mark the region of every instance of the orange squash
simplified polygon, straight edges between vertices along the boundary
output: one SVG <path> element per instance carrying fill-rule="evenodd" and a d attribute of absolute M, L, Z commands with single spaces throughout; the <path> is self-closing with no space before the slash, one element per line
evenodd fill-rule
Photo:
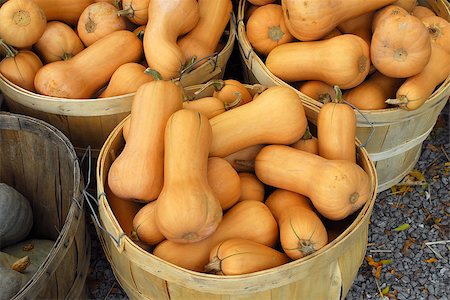
<path fill-rule="evenodd" d="M 139 25 L 146 25 L 148 21 L 148 9 L 150 0 L 122 0 L 122 9 L 118 11 L 118 15 L 128 18 L 132 23 Z"/>
<path fill-rule="evenodd" d="M 34 1 L 20 0 L 9 0 L 0 7 L 0 36 L 3 41 L 14 47 L 22 48 L 29 47 L 38 41 L 44 32 L 47 24 L 47 20 L 43 11 Z"/>
<path fill-rule="evenodd" d="M 400 78 L 394 78 L 388 77 L 379 72 L 376 72 L 358 86 L 346 91 L 342 96 L 345 100 L 359 109 L 364 110 L 375 110 L 387 108 L 387 104 L 385 102 L 387 99 L 395 97 L 396 92 L 399 87 L 403 83 L 404 79 Z"/>
<path fill-rule="evenodd" d="M 208 182 L 216 198 L 218 199 L 223 210 L 225 210 L 231 207 L 238 202 L 241 192 L 241 187 L 240 178 L 238 174 L 228 161 L 222 158 L 216 157 L 211 157 L 208 159 L 207 172 L 207 176 Z"/>
<path fill-rule="evenodd" d="M 400 78 L 406 78 L 417 74 L 421 72 L 430 59 L 431 49 L 431 41 L 427 29 L 421 21 L 417 18 L 408 14 L 407 15 L 390 13 L 382 18 L 375 27 L 372 37 L 370 52 L 372 63 L 378 71 L 389 77 Z"/>
<path fill-rule="evenodd" d="M 370 0 L 366 1 L 358 0 L 346 0 L 348 1 L 333 0 L 325 2 L 321 1 L 312 1 L 306 2 L 298 0 L 282 0 L 283 11 L 286 24 L 290 32 L 298 39 L 302 41 L 311 41 L 319 39 L 335 28 L 339 24 L 353 18 L 375 10 L 395 2 L 395 0 Z"/>
<path fill-rule="evenodd" d="M 266 5 L 272 3 L 273 3 L 277 0 L 248 0 L 248 2 L 254 5 L 261 6 Z"/>
<path fill-rule="evenodd" d="M 431 96 L 436 87 L 446 79 L 450 74 L 450 54 L 440 46 L 434 43 L 431 45 L 432 49 L 431 57 L 428 63 L 425 67 L 423 71 L 416 75 L 406 79 L 396 92 L 396 99 L 390 99 L 386 100 L 387 104 L 397 105 L 403 109 L 408 110 L 415 110 L 422 106 L 425 101 Z"/>
<path fill-rule="evenodd" d="M 369 47 L 363 39 L 353 34 L 343 34 L 330 39 L 317 41 L 305 42 L 294 42 L 285 44 L 278 46 L 269 53 L 265 63 L 268 69 L 276 76 L 285 81 L 290 82 L 308 80 L 319 80 L 331 85 L 338 85 L 344 89 L 351 88 L 361 83 L 368 74 L 370 65 L 369 52 Z"/>
<path fill-rule="evenodd" d="M 209 149 L 212 137 L 212 130 L 207 118 L 201 114 L 191 110 L 181 109 L 172 114 L 167 123 L 164 140 L 164 183 L 162 191 L 157 200 L 156 215 L 157 226 L 166 239 L 179 243 L 193 243 L 204 239 L 213 234 L 222 219 L 222 211 L 221 204 L 209 184 L 207 172 Z"/>
<path fill-rule="evenodd" d="M 64 22 L 70 25 L 76 25 L 82 13 L 86 7 L 95 2 L 94 0 L 79 0 L 75 1 L 59 0 L 32 0 L 35 2 L 42 8 L 45 14 L 48 21 L 56 20 L 59 21 Z"/>
<path fill-rule="evenodd" d="M 313 253 L 326 245 L 328 241 L 327 230 L 319 217 L 314 213 L 305 196 L 286 190 L 278 189 L 271 193 L 265 203 L 269 208 L 277 221 L 280 229 L 280 239 L 283 250 L 291 259 L 298 259 Z"/>
<path fill-rule="evenodd" d="M 166 240 L 157 245 L 153 252 L 154 255 L 166 261 L 187 269 L 202 272 L 209 259 L 209 255 L 213 247 L 224 240 L 232 238 L 241 238 L 251 240 L 269 246 L 274 246 L 278 239 L 279 233 L 277 224 L 270 211 L 264 203 L 251 200 L 247 200 L 238 203 L 231 208 L 225 213 L 222 221 L 215 232 L 207 238 L 199 242 L 195 243 L 182 244 Z"/>
<path fill-rule="evenodd" d="M 113 32 L 127 29 L 125 19 L 117 14 L 118 10 L 115 6 L 106 2 L 98 2 L 90 5 L 84 10 L 79 19 L 77 25 L 77 31 L 80 38 L 86 46 L 89 46 L 98 40 Z"/>
<path fill-rule="evenodd" d="M 247 38 L 254 49 L 261 54 L 267 56 L 272 49 L 279 45 L 293 41 L 294 37 L 288 31 L 284 21 L 281 5 L 275 4 L 267 4 L 256 9 L 249 18 L 246 27 Z"/>
<path fill-rule="evenodd" d="M 142 55 L 142 42 L 131 32 L 126 30 L 122 30 L 111 33 L 80 52 L 70 60 L 53 62 L 46 65 L 37 72 L 35 82 L 36 90 L 40 93 L 44 95 L 67 98 L 91 98 L 108 82 L 112 75 L 118 67 L 125 63 L 139 61 Z"/>
<path fill-rule="evenodd" d="M 318 139 L 311 134 L 309 130 L 307 130 L 301 139 L 300 139 L 296 142 L 290 145 L 292 147 L 299 150 L 305 151 L 310 153 L 317 154 L 319 153 L 318 146 Z"/>
<path fill-rule="evenodd" d="M 187 34 L 178 40 L 178 44 L 182 51 L 186 60 L 192 62 L 200 62 L 194 65 L 196 66 L 201 65 L 200 61 L 205 62 L 205 58 L 213 55 L 218 45 L 220 39 L 230 19 L 230 14 L 232 11 L 232 0 L 198 0 L 199 14 L 199 20 L 196 26 Z"/>
<path fill-rule="evenodd" d="M 241 193 L 238 201 L 250 200 L 254 200 L 258 201 L 263 202 L 265 197 L 265 188 L 263 183 L 257 178 L 255 174 L 248 172 L 240 172 L 238 173 L 240 180 L 240 187 Z"/>
<path fill-rule="evenodd" d="M 40 39 L 33 46 L 35 51 L 42 59 L 46 63 L 69 59 L 83 50 L 85 47 L 79 37 L 71 27 L 64 23 L 59 21 L 52 21 L 47 23 L 46 29 Z"/>
<path fill-rule="evenodd" d="M 422 18 L 422 21 L 427 28 L 431 38 L 432 43 L 435 43 L 445 49 L 450 54 L 450 23 L 446 20 L 440 17 L 436 16 L 431 16 Z"/>
<path fill-rule="evenodd" d="M 6 78 L 13 83 L 21 87 L 30 91 L 35 91 L 34 80 L 35 76 L 38 71 L 43 65 L 41 61 L 37 55 L 31 51 L 26 50 L 18 51 L 11 47 L 0 41 L 0 45 L 6 52 L 6 56 L 0 63 L 0 73 Z"/>
<path fill-rule="evenodd" d="M 398 16 L 404 17 L 408 15 L 407 11 L 401 7 L 394 5 L 389 5 L 375 12 L 375 13 L 372 20 L 372 32 L 376 30 L 374 29 L 380 24 L 387 18 L 394 16 Z"/>
<path fill-rule="evenodd" d="M 304 109 L 298 95 L 289 87 L 274 86 L 268 88 L 255 99 L 247 104 L 235 108 L 210 119 L 213 132 L 213 139 L 210 151 L 210 156 L 215 156 L 224 157 L 247 147 L 255 145 L 273 143 L 290 144 L 296 141 L 304 134 L 307 125 L 307 121 Z"/>
<path fill-rule="evenodd" d="M 248 147 L 233 153 L 225 157 L 224 157 L 233 167 L 236 171 L 241 172 L 254 172 L 254 161 L 258 153 L 265 145 L 260 144 L 258 145 L 250 146 Z"/>
<path fill-rule="evenodd" d="M 193 0 L 175 0 L 171 1 L 161 0 L 151 0 L 148 9 L 148 19 L 143 40 L 145 56 L 149 67 L 159 72 L 165 80 L 179 77 L 184 65 L 186 61 L 183 53 L 177 43 L 177 38 L 193 29 L 199 20 L 199 7 L 197 1 Z"/>
<path fill-rule="evenodd" d="M 137 212 L 132 220 L 132 229 L 138 240 L 146 244 L 151 245 L 155 245 L 164 240 L 165 238 L 160 231 L 157 226 L 156 221 L 156 209 L 157 201 L 151 201 L 143 207 Z M 135 202 L 129 201 L 123 200 L 129 203 L 137 203 Z"/>
<path fill-rule="evenodd" d="M 342 34 L 342 32 L 337 28 L 334 29 L 320 39 L 321 40 L 329 39 Z"/>
<path fill-rule="evenodd" d="M 150 74 L 150 70 L 148 70 L 142 65 L 138 63 L 133 62 L 129 63 L 126 63 L 117 68 L 113 74 L 107 86 L 103 92 L 98 96 L 101 98 L 123 95 L 131 93 L 136 92 L 139 87 L 143 84 L 151 81 L 155 78 Z"/>
<path fill-rule="evenodd" d="M 213 93 L 213 97 L 215 97 L 221 100 L 226 104 L 230 105 L 238 101 L 239 105 L 245 104 L 249 102 L 253 99 L 250 93 L 246 87 L 239 81 L 234 79 L 228 79 L 224 80 L 218 79 L 220 80 L 213 80 L 205 84 L 203 88 L 204 88 L 210 85 L 214 86 L 215 90 Z"/>
<path fill-rule="evenodd" d="M 209 119 L 237 106 L 241 103 L 242 99 L 241 98 L 237 99 L 232 103 L 229 104 L 215 97 L 203 97 L 203 98 L 192 100 L 188 100 L 183 102 L 183 108 L 192 110 L 200 112 L 204 115 Z"/>
<path fill-rule="evenodd" d="M 354 163 L 356 162 L 356 150 L 355 146 L 356 130 L 356 116 L 354 110 L 347 104 L 343 103 L 342 94 L 339 88 L 336 87 L 336 96 L 334 100 L 322 106 L 317 119 L 317 129 L 318 147 L 319 155 L 327 159 L 340 160 L 347 160 Z"/>
<path fill-rule="evenodd" d="M 398 0 L 395 2 L 391 4 L 401 7 L 407 11 L 407 12 L 411 13 L 413 10 L 417 5 L 417 0 Z"/>
<path fill-rule="evenodd" d="M 256 158 L 255 167 L 256 174 L 261 181 L 267 185 L 292 191 L 307 196 L 312 202 L 314 206 L 321 215 L 331 220 L 340 220 L 345 218 L 359 209 L 368 201 L 371 196 L 371 184 L 369 176 L 361 167 L 354 163 L 344 160 L 329 160 L 319 156 L 287 146 L 281 145 L 270 145 L 263 148 Z"/>
<path fill-rule="evenodd" d="M 299 91 L 315 100 L 320 101 L 318 102 L 325 103 L 331 101 L 335 98 L 335 92 L 332 86 L 328 84 L 321 81 L 315 80 L 309 80 L 301 83 L 298 87 Z"/>
<path fill-rule="evenodd" d="M 182 108 L 182 91 L 180 87 L 174 83 L 169 81 L 156 80 L 148 83 L 144 83 L 137 91 L 134 97 L 130 116 L 131 120 L 129 132 L 124 149 L 112 164 L 108 174 L 108 182 L 111 189 L 118 196 L 125 199 L 135 199 L 142 202 L 148 202 L 157 198 L 162 190 L 163 184 L 164 162 L 164 132 L 167 121 L 174 112 Z"/>
<path fill-rule="evenodd" d="M 374 10 L 369 12 L 364 14 L 353 18 L 339 24 L 337 27 L 342 33 L 354 34 L 360 37 L 370 46 L 371 41 L 372 33 L 371 27 L 374 14 Z"/>
<path fill-rule="evenodd" d="M 237 238 L 224 240 L 211 250 L 209 258 L 209 262 L 205 267 L 205 272 L 220 275 L 239 275 L 251 273 L 276 267 L 291 261 L 285 254 L 265 245 L 249 240 Z"/>
<path fill-rule="evenodd" d="M 416 17 L 420 19 L 422 19 L 426 17 L 435 16 L 437 15 L 434 12 L 434 11 L 427 7 L 418 5 L 412 10 L 411 14 Z"/>

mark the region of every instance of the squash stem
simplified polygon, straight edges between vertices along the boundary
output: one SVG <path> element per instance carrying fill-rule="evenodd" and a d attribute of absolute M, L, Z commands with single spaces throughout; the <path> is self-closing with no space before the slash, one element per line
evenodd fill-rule
<path fill-rule="evenodd" d="M 20 52 L 11 46 L 5 43 L 3 39 L 0 39 L 0 45 L 5 49 L 6 53 L 6 57 L 14 57 Z"/>
<path fill-rule="evenodd" d="M 197 59 L 197 56 L 193 55 L 195 56 L 193 56 L 187 61 L 183 67 L 183 70 L 186 70 L 194 66 L 195 63 Z"/>
<path fill-rule="evenodd" d="M 407 96 L 402 95 L 396 99 L 388 99 L 384 102 L 391 105 L 399 105 L 399 106 L 407 104 L 409 101 L 407 97 Z"/>
<path fill-rule="evenodd" d="M 333 101 L 333 102 L 338 103 L 343 103 L 342 91 L 341 90 L 339 87 L 340 86 L 335 85 L 334 88 L 336 95 L 334 100 Z"/>
<path fill-rule="evenodd" d="M 66 61 L 73 57 L 74 56 L 70 53 L 64 53 L 62 57 L 63 60 Z"/>
<path fill-rule="evenodd" d="M 356 192 L 354 193 L 350 196 L 350 200 L 349 198 L 351 204 L 352 204 L 356 203 L 359 198 L 359 193 Z"/>
<path fill-rule="evenodd" d="M 222 81 L 223 83 L 223 80 L 211 80 L 209 81 L 203 85 L 200 89 L 195 92 L 194 95 L 195 97 L 204 91 L 209 87 L 212 86 L 216 87 L 218 81 Z M 224 85 L 224 83 L 221 84 Z"/>
<path fill-rule="evenodd" d="M 224 106 L 225 110 L 228 110 L 233 108 L 237 106 L 239 106 L 239 105 L 242 101 L 242 97 L 241 93 L 238 93 L 237 99 L 230 103 L 224 103 Z"/>
<path fill-rule="evenodd" d="M 219 275 L 223 275 L 223 273 L 221 269 L 221 260 L 216 256 L 214 256 L 208 264 L 204 267 L 205 272 L 214 274 Z"/>
<path fill-rule="evenodd" d="M 114 0 L 113 5 L 118 9 L 120 9 L 122 5 L 122 1 L 120 0 Z"/>
<path fill-rule="evenodd" d="M 135 13 L 135 11 L 130 5 L 127 9 L 123 9 L 118 11 L 117 14 L 118 16 L 127 17 L 129 18 L 134 17 Z"/>
<path fill-rule="evenodd" d="M 143 41 L 145 30 L 141 30 L 137 33 L 137 37 L 142 41 Z"/>
<path fill-rule="evenodd" d="M 302 140 L 307 140 L 312 139 L 313 136 L 312 135 L 309 129 L 309 127 L 307 127 L 305 132 L 303 136 L 302 135 Z"/>
<path fill-rule="evenodd" d="M 148 68 L 144 70 L 144 73 L 153 77 L 155 81 L 156 80 L 163 80 L 163 78 L 159 72 L 154 69 L 150 68 Z"/>

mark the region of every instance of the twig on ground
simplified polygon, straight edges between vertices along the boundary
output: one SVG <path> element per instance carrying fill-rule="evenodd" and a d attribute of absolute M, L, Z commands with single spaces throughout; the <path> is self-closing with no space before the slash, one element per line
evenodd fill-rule
<path fill-rule="evenodd" d="M 444 258 L 439 252 L 434 249 L 433 248 L 432 246 L 427 243 L 424 244 L 436 255 L 436 256 L 445 261 L 446 261 L 448 260 Z"/>
<path fill-rule="evenodd" d="M 110 295 L 116 284 L 116 283 L 115 281 L 104 298 L 104 300 L 108 298 L 109 294 Z"/>
<path fill-rule="evenodd" d="M 449 160 L 450 162 L 450 159 L 443 146 L 441 144 L 441 147 L 440 147 L 448 162 Z"/>
<path fill-rule="evenodd" d="M 424 244 L 429 245 L 444 244 L 450 243 L 450 240 L 443 240 L 441 241 L 427 242 Z"/>
<path fill-rule="evenodd" d="M 372 253 L 391 253 L 392 251 L 393 250 L 388 250 L 374 249 L 370 249 L 372 250 L 368 250 Z"/>

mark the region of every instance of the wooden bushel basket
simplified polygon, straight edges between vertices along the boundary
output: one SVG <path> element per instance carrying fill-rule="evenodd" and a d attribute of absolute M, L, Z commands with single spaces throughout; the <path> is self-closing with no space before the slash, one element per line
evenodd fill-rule
<path fill-rule="evenodd" d="M 433 128 L 440 113 L 444 107 L 450 94 L 450 75 L 434 92 L 422 107 L 414 111 L 406 111 L 399 108 L 392 108 L 380 110 L 362 110 L 362 115 L 355 111 L 357 119 L 357 137 L 363 143 L 376 167 L 379 182 L 378 191 L 383 191 L 400 182 L 405 175 L 414 167 L 420 157 L 422 144 Z M 239 49 L 244 66 L 244 71 L 248 82 L 259 83 L 268 86 L 278 85 L 292 87 L 274 75 L 267 69 L 263 61 L 254 51 L 246 35 L 245 19 L 245 11 L 248 1 L 240 0 L 239 3 L 237 20 Z M 433 9 L 438 16 L 450 21 L 450 7 L 446 0 L 429 0 L 418 2 Z M 304 103 L 308 103 L 320 108 L 323 104 L 291 87 L 297 92 Z"/>
<path fill-rule="evenodd" d="M 107 98 L 89 99 L 69 99 L 45 96 L 21 88 L 7 80 L 4 76 L 0 74 L 0 91 L 3 91 L 5 103 L 11 112 L 31 116 L 47 122 L 58 128 L 67 136 L 74 146 L 78 155 L 82 155 L 87 147 L 91 147 L 92 157 L 97 157 L 100 149 L 108 136 L 118 123 L 130 113 L 132 100 L 135 93 Z M 223 77 L 228 60 L 232 52 L 236 35 L 235 28 L 235 17 L 232 12 L 227 30 L 228 36 L 227 41 L 223 49 L 216 55 L 211 57 L 208 61 L 192 71 L 184 73 L 181 77 L 182 86 L 188 86 L 203 83 L 211 79 L 217 79 Z"/>
<path fill-rule="evenodd" d="M 354 280 L 366 253 L 368 234 L 368 226 L 376 195 L 377 180 L 374 166 L 365 150 L 361 148 L 360 164 L 369 175 L 372 186 L 372 196 L 362 209 L 351 217 L 350 224 L 340 235 L 322 249 L 306 257 L 278 267 L 245 275 L 229 276 L 220 276 L 190 271 L 167 262 L 147 252 L 135 244 L 129 237 L 124 234 L 108 203 L 104 189 L 109 169 L 112 163 L 122 150 L 124 145 L 122 134 L 124 120 L 115 129 L 108 138 L 100 153 L 97 163 L 97 190 L 99 198 L 99 210 L 101 225 L 108 233 L 96 228 L 105 253 L 120 284 L 131 299 L 178 299 L 183 300 L 256 299 L 261 300 L 268 299 L 344 299 Z M 304 106 L 312 114 L 318 114 L 318 108 L 311 106 Z M 198 90 L 201 86 L 187 88 L 191 93 Z M 203 91 L 203 96 L 211 95 L 212 89 Z M 248 87 L 251 92 L 258 91 L 259 87 Z M 110 235 L 114 236 L 116 241 Z"/>
<path fill-rule="evenodd" d="M 34 275 L 28 282 L 12 299 L 87 299 L 87 293 L 85 283 L 90 261 L 90 239 L 86 228 L 84 207 L 82 195 L 83 185 L 80 168 L 74 148 L 66 137 L 51 125 L 31 117 L 18 115 L 2 112 L 0 116 L 0 181 L 14 187 L 29 200 L 33 211 L 34 222 L 30 237 L 41 239 L 48 239 L 56 241 L 50 253 Z"/>

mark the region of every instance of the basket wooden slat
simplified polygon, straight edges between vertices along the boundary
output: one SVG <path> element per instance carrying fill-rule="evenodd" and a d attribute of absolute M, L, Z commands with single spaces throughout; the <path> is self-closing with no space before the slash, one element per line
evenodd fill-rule
<path fill-rule="evenodd" d="M 376 195 L 377 180 L 375 169 L 366 151 L 362 148 L 360 165 L 365 169 L 372 181 L 372 197 L 354 217 L 349 226 L 334 240 L 320 250 L 302 259 L 271 269 L 239 276 L 220 276 L 190 271 L 167 262 L 145 251 L 134 243 L 129 237 L 125 236 L 110 207 L 104 191 L 104 186 L 109 168 L 124 146 L 122 134 L 123 125 L 128 116 L 111 133 L 101 150 L 97 163 L 97 190 L 99 197 L 99 215 L 103 226 L 109 234 L 97 227 L 97 231 L 105 253 L 119 282 L 131 299 L 194 299 L 198 300 L 207 299 L 271 299 L 344 299 L 354 280 L 364 257 L 368 236 L 368 226 Z M 304 105 L 308 114 L 317 116 L 318 108 L 311 105 Z M 247 86 L 252 93 L 261 91 L 261 86 Z M 200 86 L 187 88 L 192 93 L 199 90 Z M 310 118 L 311 123 L 315 123 L 316 118 Z M 327 288 L 317 288 L 318 283 Z M 205 96 L 209 93 L 205 90 L 201 96 Z M 110 233 L 118 242 L 111 238 Z"/>
<path fill-rule="evenodd" d="M 9 81 L 0 74 L 0 91 L 4 93 L 5 103 L 11 112 L 31 116 L 49 123 L 61 130 L 69 139 L 75 147 L 78 155 L 82 155 L 87 147 L 91 147 L 92 156 L 97 157 L 100 149 L 109 134 L 121 120 L 130 113 L 134 93 L 114 97 L 94 99 L 67 99 L 40 95 L 21 88 Z M 188 86 L 203 83 L 214 78 L 222 78 L 228 61 L 233 49 L 236 34 L 235 29 L 235 16 L 231 13 L 227 41 L 223 49 L 216 55 L 212 57 L 205 63 L 190 72 L 186 72 L 180 77 L 180 81 L 183 86 Z"/>
<path fill-rule="evenodd" d="M 34 118 L 2 112 L 0 116 L 0 182 L 4 182 L 14 187 L 26 197 L 30 202 L 33 212 L 34 221 L 31 236 L 35 238 L 55 240 L 54 247 L 32 278 L 12 299 L 78 299 L 87 297 L 85 283 L 89 265 L 90 253 L 90 239 L 85 227 L 85 218 L 82 194 L 83 184 L 79 164 L 73 147 L 67 138 L 59 131 L 50 125 Z"/>
<path fill-rule="evenodd" d="M 419 158 L 422 143 L 431 131 L 440 112 L 444 107 L 450 94 L 450 75 L 432 94 L 422 107 L 414 111 L 406 111 L 399 108 L 392 108 L 380 110 L 364 110 L 360 113 L 356 112 L 357 120 L 357 137 L 364 144 L 376 167 L 379 182 L 378 191 L 380 192 L 389 188 L 399 182 L 415 165 Z M 289 86 L 297 92 L 304 103 L 308 103 L 320 108 L 322 104 L 300 92 L 296 89 L 271 73 L 266 67 L 262 59 L 254 51 L 246 35 L 245 18 L 245 10 L 248 4 L 247 0 L 239 0 L 237 23 L 238 40 L 241 59 L 245 67 L 244 69 L 248 82 L 259 83 L 268 86 L 278 85 Z M 434 10 L 436 14 L 450 21 L 450 9 L 446 0 L 429 0 L 418 2 L 422 5 L 427 6 Z M 374 134 L 368 139 L 373 128 Z"/>

